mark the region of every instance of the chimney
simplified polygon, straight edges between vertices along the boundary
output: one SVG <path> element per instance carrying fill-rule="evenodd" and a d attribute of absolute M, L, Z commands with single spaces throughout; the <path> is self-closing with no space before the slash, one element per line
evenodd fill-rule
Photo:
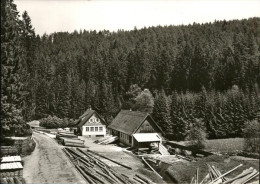
<path fill-rule="evenodd" d="M 91 105 L 89 106 L 89 110 L 92 110 Z"/>
<path fill-rule="evenodd" d="M 129 111 L 132 111 L 131 107 Z"/>

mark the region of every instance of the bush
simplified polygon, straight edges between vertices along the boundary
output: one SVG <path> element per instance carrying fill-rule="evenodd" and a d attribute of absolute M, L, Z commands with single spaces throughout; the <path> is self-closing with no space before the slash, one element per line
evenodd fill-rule
<path fill-rule="evenodd" d="M 193 122 L 191 123 L 191 127 L 186 138 L 189 142 L 188 145 L 193 148 L 196 149 L 204 149 L 205 147 L 207 134 L 206 134 L 204 129 L 203 122 L 199 119 L 195 118 Z"/>
<path fill-rule="evenodd" d="M 75 126 L 75 121 L 73 119 L 69 119 L 67 118 L 61 119 L 55 116 L 47 116 L 49 117 L 38 120 L 40 121 L 40 126 L 47 128 L 60 128 L 71 127 Z"/>
<path fill-rule="evenodd" d="M 247 152 L 259 153 L 259 135 L 260 131 L 259 122 L 256 120 L 248 122 L 245 124 L 245 128 L 243 130 L 243 134 L 245 139 L 244 144 L 244 150 Z"/>

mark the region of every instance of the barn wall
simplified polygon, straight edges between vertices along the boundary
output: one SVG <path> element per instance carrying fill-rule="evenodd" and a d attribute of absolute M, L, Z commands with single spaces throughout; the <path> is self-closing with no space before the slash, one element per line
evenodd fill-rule
<path fill-rule="evenodd" d="M 146 120 L 144 122 L 139 128 L 136 132 L 137 133 L 156 133 L 156 132 L 149 122 L 150 121 Z"/>

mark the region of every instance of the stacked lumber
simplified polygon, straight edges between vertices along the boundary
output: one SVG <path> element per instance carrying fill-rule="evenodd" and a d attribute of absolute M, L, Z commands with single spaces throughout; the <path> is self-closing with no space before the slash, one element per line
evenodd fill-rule
<path fill-rule="evenodd" d="M 232 178 L 227 179 L 227 178 L 224 177 L 229 174 L 235 170 L 242 166 L 242 164 L 239 165 L 223 174 L 221 174 L 221 173 L 215 166 L 207 164 L 209 173 L 203 178 L 201 182 L 199 182 L 199 169 L 197 169 L 197 171 L 194 177 L 192 177 L 191 184 L 244 184 L 249 182 L 259 175 L 259 172 L 255 169 L 251 167 L 250 168 L 245 170 L 240 174 Z"/>
<path fill-rule="evenodd" d="M 83 140 L 79 140 L 78 138 L 78 140 L 72 139 L 64 139 L 63 137 L 63 145 L 66 146 L 81 147 L 85 147 L 84 142 Z"/>
<path fill-rule="evenodd" d="M 107 140 L 113 136 L 111 135 L 108 136 L 95 140 L 94 143 L 99 143 L 103 141 Z"/>
<path fill-rule="evenodd" d="M 75 135 L 72 133 L 58 133 L 56 136 L 56 137 L 59 141 L 61 143 L 65 146 L 80 147 L 85 147 L 84 142 L 84 141 L 79 139 L 77 135 Z"/>
<path fill-rule="evenodd" d="M 72 138 L 77 139 L 78 137 L 78 136 L 71 133 L 58 133 L 57 135 L 56 133 L 56 138 L 59 139 L 62 137 L 69 138 L 74 139 Z"/>
<path fill-rule="evenodd" d="M 71 160 L 74 165 L 81 175 L 86 179 L 87 183 L 94 184 L 104 184 L 108 183 L 115 184 L 133 184 L 138 183 L 147 184 L 154 183 L 144 176 L 143 176 L 139 174 L 135 174 L 132 179 L 130 177 L 115 171 L 105 163 L 97 157 L 101 157 L 101 155 L 96 153 L 97 152 L 92 152 L 78 148 L 76 149 L 65 147 L 63 150 L 66 154 Z M 114 162 L 119 164 L 120 166 L 124 166 L 129 169 L 131 169 L 131 168 L 115 161 Z M 104 156 L 102 157 L 108 159 L 109 158 Z M 109 159 L 111 162 L 112 159 Z"/>
<path fill-rule="evenodd" d="M 118 140 L 119 138 L 116 136 L 111 136 L 113 137 L 109 137 L 99 142 L 97 142 L 97 144 L 101 144 L 106 145 L 114 142 Z"/>

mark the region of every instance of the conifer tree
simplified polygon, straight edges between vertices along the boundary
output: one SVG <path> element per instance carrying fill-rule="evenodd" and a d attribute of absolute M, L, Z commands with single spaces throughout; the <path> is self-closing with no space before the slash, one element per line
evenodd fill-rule
<path fill-rule="evenodd" d="M 156 95 L 155 99 L 154 106 L 152 114 L 152 116 L 155 121 L 161 127 L 163 131 L 167 132 L 171 129 L 170 124 L 170 113 L 169 109 L 168 102 L 165 92 L 163 90 L 159 92 L 160 93 Z"/>
<path fill-rule="evenodd" d="M 20 35 L 21 35 L 21 23 L 18 17 L 18 13 L 15 5 L 12 0 L 2 0 L 1 3 L 1 67 L 1 131 L 2 129 L 1 136 L 14 135 L 21 131 L 19 129 L 27 128 L 24 122 L 21 111 L 23 100 L 23 85 L 19 78 L 19 70 L 21 69 L 21 65 L 24 59 L 22 56 L 23 52 L 23 47 Z"/>
<path fill-rule="evenodd" d="M 172 139 L 175 140 L 184 140 L 187 134 L 189 126 L 187 121 L 183 119 L 181 111 L 181 105 L 179 101 L 178 100 L 178 95 L 176 91 L 174 91 L 171 97 L 170 113 L 171 117 L 171 128 L 172 128 L 171 132 L 173 132 L 171 136 Z"/>

